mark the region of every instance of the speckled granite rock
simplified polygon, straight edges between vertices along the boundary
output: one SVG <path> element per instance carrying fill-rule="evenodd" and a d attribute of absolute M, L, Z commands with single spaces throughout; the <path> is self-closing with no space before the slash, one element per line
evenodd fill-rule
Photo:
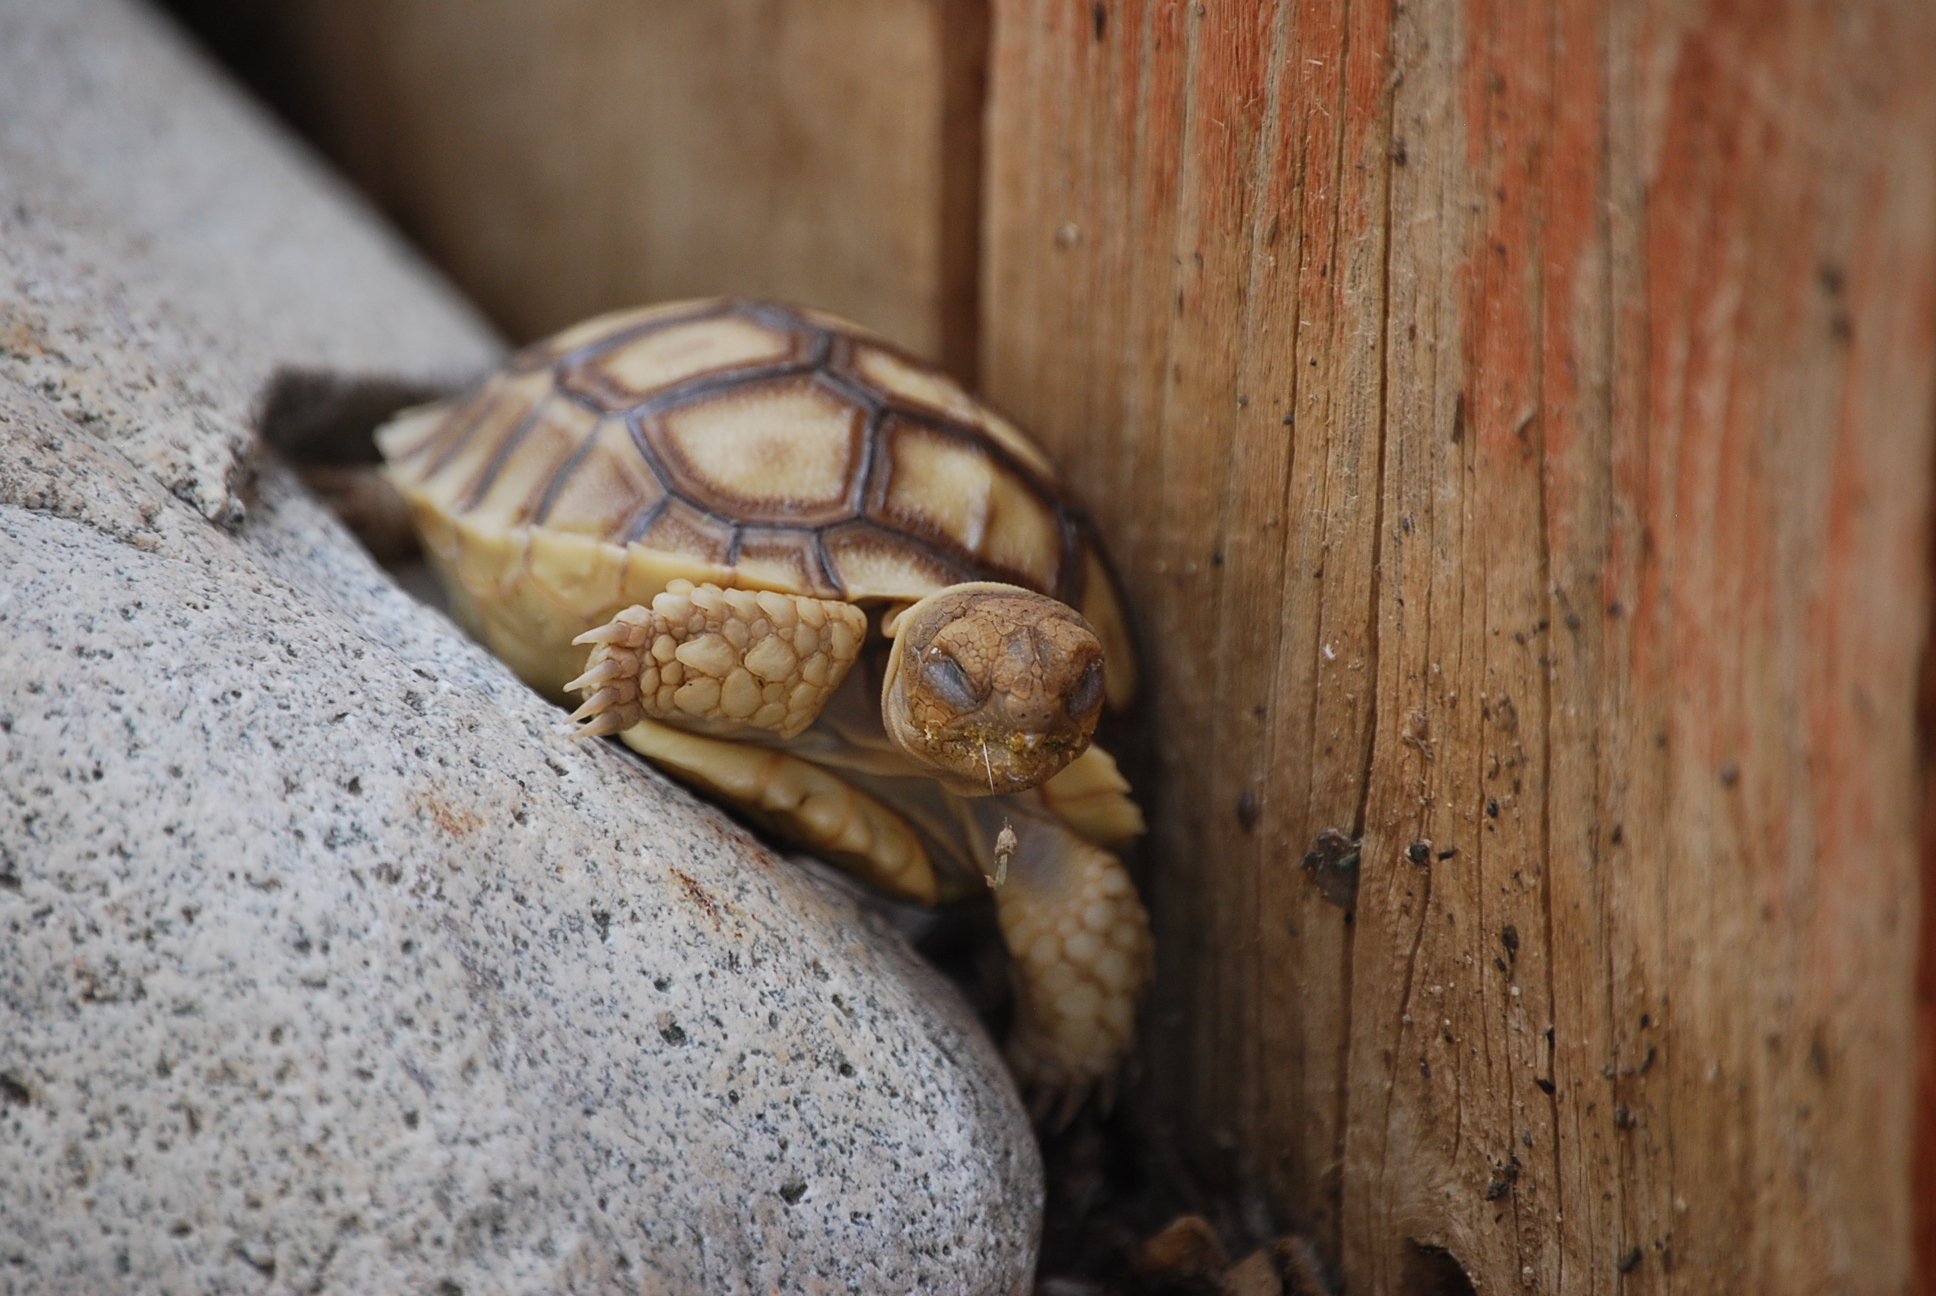
<path fill-rule="evenodd" d="M 0 293 L 0 614 L 0 1292 L 1026 1291 L 1040 1215 L 1040 1160 L 999 1057 L 952 993 L 879 923 L 616 749 L 559 737 L 554 713 L 439 618 L 408 599 L 273 465 L 250 487 L 248 412 L 272 374 L 288 363 L 434 375 L 482 362 L 496 345 L 480 327 L 136 13 L 109 0 L 0 0 L 0 112 L 80 114 L 47 143 L 0 125 L 0 208 L 39 231 L 23 242 L 0 230 L 13 295 Z M 149 149 L 207 152 L 187 173 L 210 196 L 199 208 L 158 162 L 114 180 L 119 146 L 147 129 Z M 306 210 L 299 249 L 271 238 L 258 206 Z M 385 322 L 381 355 L 336 331 L 360 315 Z M 94 203 L 45 192 L 81 174 Z M 218 284 L 201 277 L 211 248 L 229 249 Z M 59 98 L 112 76 L 123 94 Z"/>
<path fill-rule="evenodd" d="M 11 377 L 106 439 L 209 519 L 238 521 L 250 466 L 250 410 L 273 367 L 465 378 L 491 364 L 499 347 L 477 315 L 361 207 L 344 184 L 272 127 L 163 21 L 124 0 L 0 0 L 0 375 Z"/>

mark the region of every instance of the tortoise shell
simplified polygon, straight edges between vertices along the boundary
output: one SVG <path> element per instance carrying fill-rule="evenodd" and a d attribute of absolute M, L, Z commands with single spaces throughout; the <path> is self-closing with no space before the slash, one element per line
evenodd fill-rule
<path fill-rule="evenodd" d="M 1109 703 L 1124 706 L 1134 690 L 1135 668 L 1118 592 L 1091 524 L 1070 502 L 1049 459 L 1017 429 L 938 370 L 842 320 L 773 304 L 720 300 L 670 304 L 598 317 L 520 352 L 470 394 L 400 416 L 377 437 L 461 622 L 537 687 L 557 694 L 585 657 L 569 640 L 628 606 L 649 602 L 672 579 L 882 604 L 908 603 L 961 581 L 994 580 L 1034 589 L 1077 607 L 1098 631 L 1107 657 Z"/>

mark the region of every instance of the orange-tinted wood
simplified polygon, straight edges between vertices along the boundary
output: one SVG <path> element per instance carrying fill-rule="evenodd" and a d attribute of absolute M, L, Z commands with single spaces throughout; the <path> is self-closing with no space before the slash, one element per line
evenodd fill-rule
<path fill-rule="evenodd" d="M 1147 868 L 1160 959 L 1139 1108 L 1202 1183 L 1255 1203 L 1254 1224 L 1307 1230 L 1358 1292 L 1571 1292 L 1902 1291 L 1909 1279 L 1919 772 L 1912 713 L 1929 604 L 1928 518 L 1936 411 L 1936 12 L 1913 0 L 1849 11 L 1798 5 L 1403 4 L 998 0 L 991 69 L 981 371 L 988 395 L 1045 438 L 1094 509 L 1135 598 L 1148 648 L 1150 751 L 1139 773 L 1154 827 Z M 1354 915 L 1334 904 L 1300 862 L 1327 828 L 1362 837 Z"/>

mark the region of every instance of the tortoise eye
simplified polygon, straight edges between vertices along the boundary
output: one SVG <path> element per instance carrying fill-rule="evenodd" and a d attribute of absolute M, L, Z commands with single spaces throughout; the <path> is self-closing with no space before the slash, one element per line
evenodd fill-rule
<path fill-rule="evenodd" d="M 984 696 L 957 661 L 942 649 L 931 647 L 922 659 L 922 672 L 931 690 L 944 702 L 958 712 L 969 712 L 979 708 Z"/>
<path fill-rule="evenodd" d="M 1067 693 L 1065 700 L 1066 709 L 1071 717 L 1079 719 L 1089 714 L 1100 702 L 1104 686 L 1104 663 L 1099 657 L 1090 662 Z"/>

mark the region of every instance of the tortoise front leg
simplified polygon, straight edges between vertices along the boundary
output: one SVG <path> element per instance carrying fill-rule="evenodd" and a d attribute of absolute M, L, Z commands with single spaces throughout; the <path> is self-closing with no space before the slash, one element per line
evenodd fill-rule
<path fill-rule="evenodd" d="M 1039 1120 L 1055 1111 L 1058 1124 L 1066 1124 L 1092 1090 L 1100 1091 L 1106 1108 L 1113 1094 L 1114 1079 L 1133 1042 L 1136 1010 L 1151 973 L 1152 949 L 1147 915 L 1118 857 L 1088 841 L 1031 798 L 1015 797 L 966 802 L 991 847 L 1004 823 L 1014 828 L 1016 840 L 1004 883 L 996 889 L 998 917 L 1010 954 L 1018 1010 L 1007 1045 L 1008 1058 Z"/>
<path fill-rule="evenodd" d="M 740 590 L 673 580 L 651 605 L 629 607 L 608 624 L 579 636 L 573 643 L 594 645 L 584 673 L 565 687 L 588 695 L 572 718 L 582 722 L 581 737 L 617 733 L 647 718 L 699 725 L 715 733 L 743 727 L 792 738 L 811 724 L 858 656 L 866 634 L 866 615 L 849 603 L 767 591 Z"/>

